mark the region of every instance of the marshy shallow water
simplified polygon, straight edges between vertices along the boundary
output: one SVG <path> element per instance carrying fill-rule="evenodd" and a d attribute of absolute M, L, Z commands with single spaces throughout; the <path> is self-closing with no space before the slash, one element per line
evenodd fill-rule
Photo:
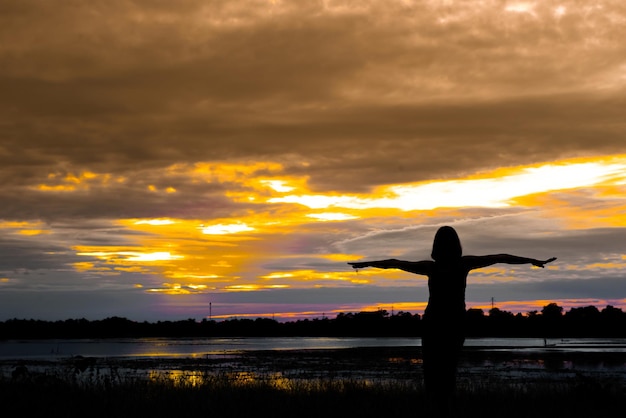
<path fill-rule="evenodd" d="M 398 338 L 229 338 L 225 339 L 149 339 L 6 341 L 0 344 L 0 375 L 6 378 L 27 370 L 29 374 L 68 375 L 76 379 L 113 378 L 136 378 L 184 380 L 195 382 L 218 376 L 236 379 L 279 380 L 359 379 L 381 381 L 421 381 L 421 349 L 419 339 Z M 459 366 L 459 382 L 489 382 L 495 380 L 512 382 L 561 381 L 569 379 L 608 379 L 626 384 L 626 339 L 587 339 L 565 340 L 521 339 L 468 339 Z"/>
<path fill-rule="evenodd" d="M 364 417 L 399 416 L 435 417 L 427 409 L 428 400 L 422 385 L 421 346 L 375 346 L 365 347 L 234 350 L 173 355 L 170 348 L 167 355 L 99 356 L 66 355 L 10 357 L 0 360 L 0 403 L 6 416 L 93 417 L 151 417 L 194 416 L 241 417 L 268 415 L 324 418 L 354 416 Z M 467 346 L 460 361 L 457 397 L 453 407 L 465 418 L 482 417 L 487 414 L 509 418 L 621 416 L 626 405 L 626 352 L 614 342 L 597 348 L 570 345 L 565 348 L 541 345 L 496 345 L 476 344 Z"/>

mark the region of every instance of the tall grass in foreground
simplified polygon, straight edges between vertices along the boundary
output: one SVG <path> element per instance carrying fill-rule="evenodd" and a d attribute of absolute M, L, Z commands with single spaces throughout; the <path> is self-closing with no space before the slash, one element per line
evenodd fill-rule
<path fill-rule="evenodd" d="M 354 379 L 285 380 L 279 378 L 257 379 L 235 378 L 228 376 L 205 376 L 201 379 L 187 379 L 184 375 L 177 379 L 157 376 L 151 379 L 126 378 L 114 379 L 106 378 L 83 381 L 51 375 L 42 375 L 16 380 L 0 378 L 0 415 L 6 417 L 30 416 L 41 417 L 209 417 L 337 417 L 429 417 L 426 397 L 421 384 L 403 381 L 377 381 Z M 623 383 L 614 381 L 598 382 L 573 380 L 560 383 L 544 382 L 509 384 L 497 381 L 475 384 L 468 382 L 460 384 L 455 408 L 456 416 L 463 417 L 621 417 L 626 409 L 626 395 Z"/>

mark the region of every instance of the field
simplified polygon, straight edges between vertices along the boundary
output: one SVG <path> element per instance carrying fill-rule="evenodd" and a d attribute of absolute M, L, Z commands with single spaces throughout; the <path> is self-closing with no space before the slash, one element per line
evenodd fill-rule
<path fill-rule="evenodd" d="M 420 352 L 414 348 L 314 350 L 253 352 L 194 358 L 138 359 L 73 358 L 55 362 L 44 361 L 23 363 L 10 362 L 1 365 L 0 398 L 3 416 L 89 417 L 192 417 L 336 417 L 433 416 L 422 386 Z M 456 416 L 475 417 L 489 415 L 507 417 L 576 417 L 621 416 L 626 408 L 626 388 L 623 353 L 569 354 L 562 353 L 517 355 L 507 352 L 470 351 L 465 353 L 459 369 L 458 392 L 454 407 Z"/>

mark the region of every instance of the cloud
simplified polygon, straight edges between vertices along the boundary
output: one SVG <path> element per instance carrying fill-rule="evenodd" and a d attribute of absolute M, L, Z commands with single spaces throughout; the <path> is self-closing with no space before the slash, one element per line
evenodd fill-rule
<path fill-rule="evenodd" d="M 623 38 L 623 8 L 619 2 L 605 1 L 555 14 L 560 4 L 548 1 L 532 7 L 532 14 L 514 13 L 499 2 L 448 6 L 434 2 L 408 3 L 398 2 L 328 5 L 309 3 L 232 2 L 228 7 L 191 0 L 175 7 L 139 2 L 109 2 L 106 7 L 86 3 L 52 7 L 30 2 L 9 2 L 0 37 L 12 39 L 0 53 L 3 68 L 0 77 L 3 93 L 5 160 L 17 165 L 6 177 L 19 173 L 21 180 L 62 164 L 123 174 L 145 167 L 164 167 L 175 161 L 289 159 L 289 155 L 311 164 L 304 169 L 295 165 L 291 170 L 309 173 L 314 188 L 346 190 L 472 171 L 485 167 L 531 163 L 592 152 L 609 154 L 619 149 L 623 124 L 620 119 L 623 45 L 613 40 Z"/>
<path fill-rule="evenodd" d="M 559 2 L 335 1 L 125 1 L 56 3 L 25 0 L 4 0 L 0 6 L 0 206 L 3 288 L 26 292 L 37 289 L 134 289 L 134 296 L 179 283 L 186 289 L 208 288 L 184 297 L 202 298 L 209 289 L 258 285 L 277 285 L 346 287 L 342 297 L 393 283 L 404 287 L 412 281 L 396 274 L 361 274 L 357 279 L 345 264 L 347 257 L 428 258 L 435 228 L 450 223 L 459 229 L 467 253 L 507 252 L 558 257 L 560 279 L 607 278 L 616 273 L 623 253 L 623 180 L 601 181 L 513 193 L 507 188 L 492 199 L 511 207 L 485 208 L 481 189 L 472 194 L 482 202 L 464 200 L 458 207 L 422 206 L 380 208 L 380 201 L 393 198 L 391 190 L 417 191 L 416 185 L 427 185 L 426 200 L 435 195 L 432 188 L 471 183 L 478 178 L 499 178 L 548 164 L 597 163 L 623 157 L 625 64 L 626 7 L 618 0 L 602 0 L 574 5 Z M 377 207 L 309 207 L 288 196 L 319 196 L 330 201 L 378 201 Z M 184 257 L 168 260 L 148 260 L 150 253 Z M 504 273 L 496 279 L 481 274 L 476 279 L 496 281 L 508 277 Z M 139 259 L 132 262 L 119 255 L 133 252 Z M 581 165 L 569 178 L 590 172 Z M 278 279 L 282 273 L 293 273 L 298 280 Z M 249 292 L 251 298 L 264 298 L 269 292 Z M 281 294 L 300 300 L 299 290 Z M 354 302 L 375 303 L 377 295 Z M 223 235 L 201 234 L 219 228 Z M 49 300 L 62 306 L 65 296 Z"/>

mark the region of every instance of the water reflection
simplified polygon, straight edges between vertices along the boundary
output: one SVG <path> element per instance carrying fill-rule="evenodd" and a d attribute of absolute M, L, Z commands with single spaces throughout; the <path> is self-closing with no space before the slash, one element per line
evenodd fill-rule
<path fill-rule="evenodd" d="M 300 386 L 304 380 L 302 379 L 293 379 L 285 377 L 282 372 L 262 373 L 250 371 L 235 371 L 224 373 L 210 373 L 205 371 L 175 370 L 150 370 L 147 374 L 148 380 L 155 383 L 168 383 L 176 387 L 201 387 L 206 385 L 217 386 L 215 385 L 242 386 L 253 386 L 266 385 L 274 389 L 288 391 Z"/>
<path fill-rule="evenodd" d="M 67 375 L 75 380 L 106 379 L 114 380 L 139 378 L 192 387 L 227 382 L 243 385 L 263 384 L 282 390 L 327 382 L 334 384 L 342 380 L 411 382 L 418 381 L 422 369 L 420 352 L 417 339 L 315 338 L 274 338 L 156 339 L 20 341 L 5 341 L 0 343 L 0 377 L 10 378 L 21 361 L 31 374 L 40 373 Z M 603 377 L 613 376 L 626 383 L 626 339 L 583 339 L 560 341 L 546 348 L 542 339 L 469 339 L 459 370 L 460 377 L 470 381 L 488 376 L 506 380 L 563 379 L 579 375 Z M 49 354 L 52 346 L 55 353 Z"/>

